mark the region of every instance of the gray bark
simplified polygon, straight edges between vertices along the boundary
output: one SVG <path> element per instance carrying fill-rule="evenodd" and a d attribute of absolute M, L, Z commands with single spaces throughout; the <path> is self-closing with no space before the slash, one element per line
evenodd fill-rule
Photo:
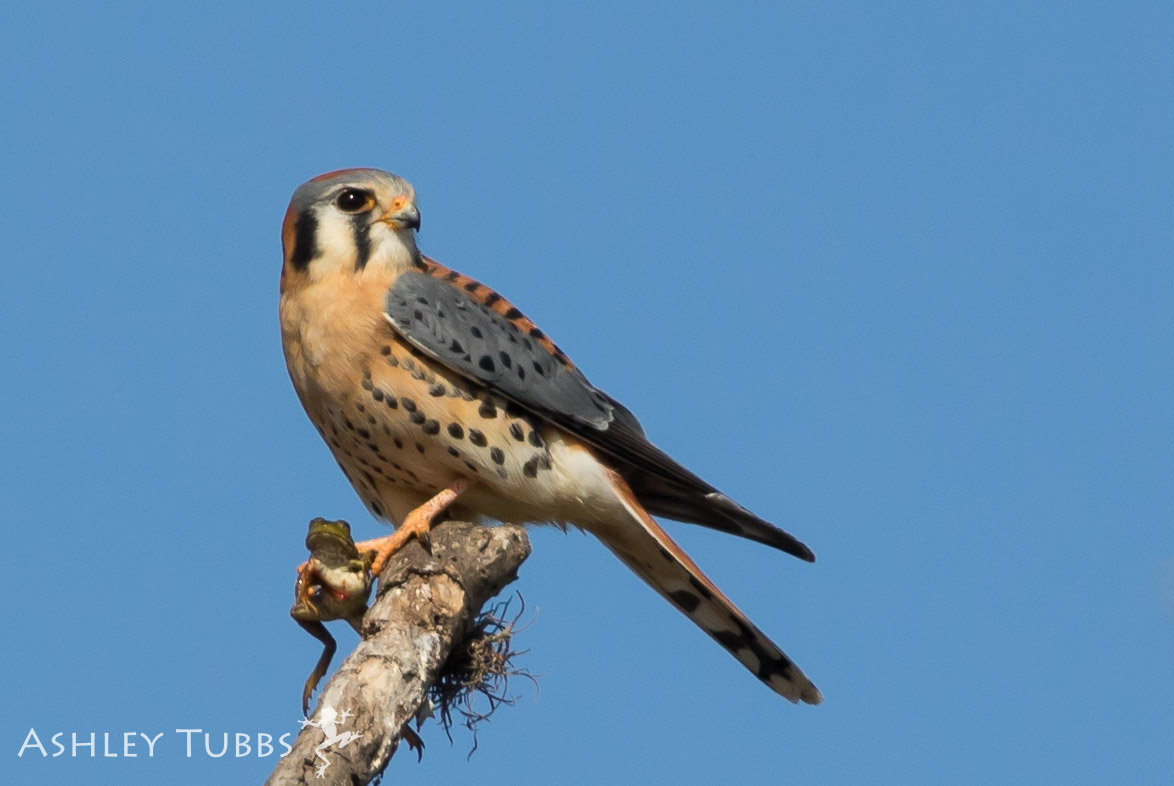
<path fill-rule="evenodd" d="M 353 714 L 336 729 L 362 735 L 342 747 L 336 743 L 321 751 L 330 762 L 322 778 L 316 777 L 323 760 L 315 756 L 315 749 L 327 739 L 323 729 L 306 725 L 265 783 L 272 786 L 299 784 L 342 785 L 367 784 L 383 771 L 399 744 L 404 725 L 416 715 L 453 651 L 471 630 L 484 604 L 516 578 L 516 571 L 531 551 L 524 528 L 510 525 L 488 527 L 462 522 L 444 522 L 433 529 L 431 556 L 414 540 L 391 559 L 379 580 L 376 599 L 362 621 L 362 640 L 321 692 L 311 720 L 321 722 L 324 707 Z"/>

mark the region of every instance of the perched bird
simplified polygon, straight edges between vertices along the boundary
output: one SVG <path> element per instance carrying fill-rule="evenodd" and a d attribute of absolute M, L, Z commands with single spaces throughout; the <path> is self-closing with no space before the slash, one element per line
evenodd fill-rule
<path fill-rule="evenodd" d="M 373 569 L 377 573 L 391 553 L 412 536 L 424 538 L 434 518 L 447 509 L 464 519 L 482 515 L 501 521 L 574 525 L 596 536 L 631 569 L 776 692 L 793 702 L 820 703 L 822 695 L 801 670 L 733 605 L 651 517 L 660 515 L 752 539 L 812 562 L 815 556 L 803 543 L 735 503 L 649 442 L 633 414 L 590 382 L 540 329 L 495 291 L 420 254 L 415 241 L 420 222 L 414 187 L 398 176 L 375 169 L 347 169 L 320 175 L 296 189 L 284 219 L 280 311 L 283 346 L 289 373 L 302 405 L 370 512 L 397 525 L 396 533 L 358 546 L 378 550 Z"/>

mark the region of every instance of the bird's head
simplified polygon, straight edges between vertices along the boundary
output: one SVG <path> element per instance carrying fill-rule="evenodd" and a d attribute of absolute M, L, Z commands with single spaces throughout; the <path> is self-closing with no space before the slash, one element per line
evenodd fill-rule
<path fill-rule="evenodd" d="M 284 219 L 282 236 L 284 256 L 282 283 L 296 276 L 306 281 L 315 281 L 329 275 L 349 272 L 360 273 L 367 269 L 381 267 L 402 271 L 420 260 L 414 237 L 420 221 L 414 188 L 406 180 L 382 170 L 361 168 L 335 171 L 317 177 L 301 185 L 294 193 Z"/>

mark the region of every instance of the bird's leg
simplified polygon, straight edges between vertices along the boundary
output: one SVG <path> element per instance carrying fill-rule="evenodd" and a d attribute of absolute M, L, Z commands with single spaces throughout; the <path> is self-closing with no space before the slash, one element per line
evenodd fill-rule
<path fill-rule="evenodd" d="M 407 543 L 414 535 L 426 549 L 430 550 L 430 530 L 435 518 L 444 511 L 472 484 L 469 479 L 459 479 L 438 493 L 434 497 L 410 512 L 391 535 L 366 541 L 356 544 L 356 548 L 361 552 L 372 551 L 376 553 L 371 568 L 372 575 L 378 576 L 390 557 Z"/>

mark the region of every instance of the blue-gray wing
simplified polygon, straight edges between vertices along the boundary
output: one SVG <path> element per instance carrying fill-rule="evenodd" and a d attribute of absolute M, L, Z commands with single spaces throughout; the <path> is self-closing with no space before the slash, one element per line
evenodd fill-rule
<path fill-rule="evenodd" d="M 459 372 L 546 416 L 599 430 L 605 429 L 617 416 L 632 418 L 629 413 L 596 388 L 576 369 L 563 363 L 543 345 L 530 337 L 513 322 L 444 280 L 419 272 L 412 271 L 400 275 L 387 295 L 385 313 L 397 331 L 423 352 Z"/>
<path fill-rule="evenodd" d="M 553 423 L 607 453 L 650 513 L 693 522 L 756 540 L 812 561 L 811 550 L 787 533 L 756 517 L 651 444 L 631 412 L 594 386 L 583 375 L 510 319 L 446 281 L 423 272 L 410 271 L 400 275 L 386 296 L 385 314 L 395 330 L 425 355 L 508 398 L 534 414 Z"/>

